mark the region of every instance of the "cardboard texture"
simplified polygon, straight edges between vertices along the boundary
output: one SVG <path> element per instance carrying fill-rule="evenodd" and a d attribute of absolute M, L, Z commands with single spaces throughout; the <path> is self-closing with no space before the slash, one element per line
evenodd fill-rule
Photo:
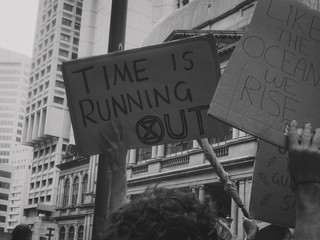
<path fill-rule="evenodd" d="M 285 147 L 286 139 L 283 133 L 287 124 L 292 120 L 296 120 L 302 126 L 309 121 L 315 128 L 320 126 L 320 41 L 320 13 L 297 1 L 291 0 L 264 0 L 258 2 L 249 29 L 241 38 L 222 76 L 211 103 L 208 114 L 233 126 L 281 147 Z"/>
<path fill-rule="evenodd" d="M 128 145 L 131 148 L 190 140 L 215 136 L 225 136 L 229 127 L 225 124 L 206 115 L 209 105 L 221 75 L 215 41 L 212 36 L 207 36 L 166 43 L 143 48 L 117 52 L 99 56 L 71 61 L 63 63 L 62 67 L 68 102 L 76 143 L 81 153 L 87 155 L 101 153 L 101 131 L 112 137 L 113 131 L 110 123 L 111 119 L 118 125 L 120 121 L 126 129 Z"/>
<path fill-rule="evenodd" d="M 259 141 L 258 149 L 254 168 L 252 189 L 250 203 L 250 213 L 254 219 L 259 220 L 286 227 L 293 228 L 295 219 L 294 206 L 294 197 L 291 188 L 291 182 L 287 170 L 287 155 L 286 151 L 269 143 L 263 141 Z"/>

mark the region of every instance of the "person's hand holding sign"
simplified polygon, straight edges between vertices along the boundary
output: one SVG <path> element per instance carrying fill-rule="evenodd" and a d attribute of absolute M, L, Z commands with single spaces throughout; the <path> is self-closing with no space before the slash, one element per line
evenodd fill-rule
<path fill-rule="evenodd" d="M 306 239 L 311 240 L 320 239 L 320 149 L 320 128 L 316 129 L 313 134 L 311 124 L 306 124 L 303 129 L 297 129 L 297 121 L 291 121 L 289 129 L 289 149 L 288 170 L 292 181 L 294 194 L 296 203 L 295 205 L 296 215 L 295 240 Z"/>
<path fill-rule="evenodd" d="M 111 127 L 112 133 L 104 131 L 105 132 L 100 132 L 101 138 L 101 142 L 99 146 L 99 147 L 102 151 L 104 154 L 109 166 L 110 166 L 110 170 L 115 171 L 125 171 L 127 150 L 128 150 L 126 142 L 127 138 L 127 132 L 123 124 L 120 122 L 118 127 L 114 121 L 111 121 L 110 126 L 111 124 Z"/>
<path fill-rule="evenodd" d="M 108 214 L 113 211 L 117 209 L 126 203 L 127 186 L 126 177 L 126 157 L 128 148 L 126 143 L 127 141 L 127 132 L 125 128 L 122 123 L 117 124 L 113 121 L 111 121 L 110 125 L 108 125 L 106 130 L 100 133 L 101 136 L 99 148 L 101 149 L 103 153 L 99 159 L 99 161 L 104 161 L 105 165 L 104 170 L 102 168 L 103 174 L 108 174 L 108 202 Z"/>

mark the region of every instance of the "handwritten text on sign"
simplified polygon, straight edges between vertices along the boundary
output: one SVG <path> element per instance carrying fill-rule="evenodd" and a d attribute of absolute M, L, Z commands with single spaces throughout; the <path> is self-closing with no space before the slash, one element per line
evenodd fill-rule
<path fill-rule="evenodd" d="M 82 152 L 86 154 L 100 153 L 99 144 L 99 132 L 104 131 L 110 131 L 108 124 L 109 120 L 122 121 L 128 132 L 129 147 L 134 148 L 147 145 L 154 145 L 171 142 L 188 140 L 218 135 L 223 136 L 227 127 L 223 124 L 212 119 L 206 115 L 213 94 L 220 76 L 220 72 L 215 43 L 212 37 L 202 37 L 143 48 L 114 53 L 96 57 L 68 62 L 63 65 L 63 72 L 67 90 L 68 101 L 76 142 Z"/>
<path fill-rule="evenodd" d="M 294 119 L 301 123 L 310 122 L 315 126 L 320 126 L 320 114 L 314 114 L 320 107 L 320 13 L 297 1 L 283 0 L 267 0 L 258 2 L 249 30 L 242 38 L 232 57 L 223 75 L 211 105 L 209 113 L 218 118 L 268 141 L 283 147 L 285 146 L 285 138 L 282 134 L 286 124 Z"/>
<path fill-rule="evenodd" d="M 252 190 L 250 204 L 250 211 L 254 219 L 288 227 L 294 227 L 295 213 L 295 208 L 294 210 L 295 203 L 293 193 L 291 186 L 292 186 L 289 175 L 287 171 L 287 152 L 284 150 L 273 145 L 263 141 L 259 141 L 259 145 L 254 168 Z"/>

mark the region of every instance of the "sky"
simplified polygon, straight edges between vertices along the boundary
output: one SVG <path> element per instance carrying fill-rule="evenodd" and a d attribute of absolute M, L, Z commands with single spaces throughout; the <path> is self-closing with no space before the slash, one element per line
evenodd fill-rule
<path fill-rule="evenodd" d="M 34 36 L 35 31 L 37 14 L 38 4 L 38 0 L 0 0 L 0 47 L 5 48 L 16 51 L 30 57 L 32 56 L 32 52 Z"/>

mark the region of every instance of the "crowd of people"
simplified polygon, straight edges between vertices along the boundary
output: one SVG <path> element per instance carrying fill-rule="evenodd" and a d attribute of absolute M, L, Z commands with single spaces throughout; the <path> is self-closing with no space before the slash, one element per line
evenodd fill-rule
<path fill-rule="evenodd" d="M 228 240 L 233 239 L 232 233 L 226 220 L 218 217 L 218 210 L 209 198 L 202 203 L 196 199 L 192 192 L 179 189 L 170 189 L 156 186 L 152 188 L 148 188 L 143 195 L 117 209 L 110 214 L 105 228 L 105 240 Z M 288 131 L 288 172 L 293 184 L 292 189 L 294 193 L 296 214 L 294 236 L 294 240 L 320 240 L 320 128 L 313 130 L 311 124 L 305 124 L 303 128 L 298 128 L 297 121 L 291 121 Z M 267 235 L 260 234 L 254 220 L 245 218 L 244 225 L 247 235 L 246 240 L 278 239 L 283 240 L 288 240 L 292 237 L 291 232 L 280 226 L 271 226 Z M 124 151 L 122 138 L 117 136 L 121 133 L 116 131 L 116 141 L 107 139 L 111 144 L 108 151 L 112 152 L 114 159 L 121 161 L 125 154 L 119 152 Z M 12 233 L 12 240 L 31 240 L 31 231 L 27 225 L 18 225 Z M 120 162 L 113 164 L 113 170 L 117 171 Z"/>
<path fill-rule="evenodd" d="M 232 240 L 232 234 L 228 225 L 223 220 L 218 217 L 217 212 L 210 200 L 200 203 L 191 192 L 187 192 L 177 189 L 155 188 L 146 191 L 141 197 L 127 204 L 115 211 L 109 216 L 109 220 L 106 227 L 106 240 L 181 240 Z M 320 239 L 320 133 L 320 129 L 312 130 L 311 124 L 305 124 L 303 128 L 298 128 L 298 123 L 295 121 L 291 121 L 288 131 L 288 150 L 289 155 L 288 162 L 288 171 L 293 184 L 292 188 L 294 192 L 296 217 L 295 221 L 294 240 L 313 240 Z M 291 232 L 275 227 L 278 231 L 278 236 L 273 236 L 277 231 L 270 231 L 269 239 L 277 239 L 286 240 L 291 238 Z M 247 232 L 247 240 L 259 239 L 259 232 L 253 231 L 254 235 Z M 244 222 L 250 226 L 244 228 L 256 230 L 254 221 L 248 221 Z"/>

